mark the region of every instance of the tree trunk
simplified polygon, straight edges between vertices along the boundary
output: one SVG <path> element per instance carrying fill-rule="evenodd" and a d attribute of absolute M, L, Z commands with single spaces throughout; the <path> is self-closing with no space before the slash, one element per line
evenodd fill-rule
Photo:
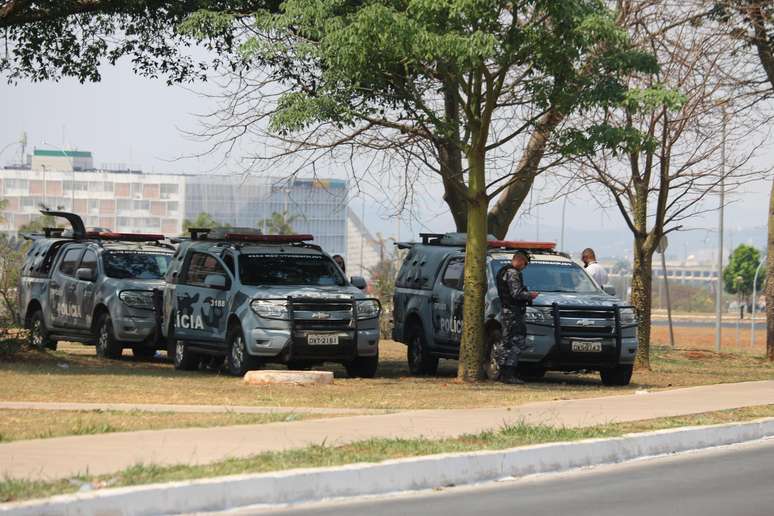
<path fill-rule="evenodd" d="M 634 258 L 631 289 L 632 289 L 631 300 L 636 312 L 638 320 L 637 334 L 638 340 L 638 348 L 634 366 L 643 369 L 650 369 L 650 351 L 652 284 L 652 252 L 647 251 L 645 239 L 635 237 L 634 246 Z"/>
<path fill-rule="evenodd" d="M 516 168 L 513 172 L 515 179 L 500 195 L 488 216 L 488 232 L 499 239 L 504 239 L 512 222 L 531 189 L 541 161 L 544 156 L 549 137 L 556 127 L 560 124 L 564 117 L 560 112 L 552 109 L 539 119 Z"/>
<path fill-rule="evenodd" d="M 435 145 L 440 159 L 440 166 L 444 191 L 443 199 L 447 203 L 453 218 L 456 227 L 456 231 L 463 233 L 467 232 L 467 220 L 468 212 L 466 200 L 463 194 L 455 185 L 462 182 L 462 162 L 460 148 L 450 144 L 443 143 Z"/>
<path fill-rule="evenodd" d="M 488 199 L 486 195 L 484 155 L 482 150 L 477 156 L 472 154 L 469 158 L 470 169 L 469 176 L 469 190 L 471 198 L 468 202 L 467 221 L 467 238 L 464 274 L 464 288 L 463 323 L 458 374 L 458 379 L 468 382 L 479 381 L 483 375 L 485 340 L 484 320 L 485 298 L 487 287 L 486 265 L 487 249 L 487 219 Z"/>
<path fill-rule="evenodd" d="M 770 361 L 774 361 L 774 180 L 772 180 L 772 185 L 770 199 L 768 227 L 768 239 L 766 289 L 767 325 L 767 356 Z"/>

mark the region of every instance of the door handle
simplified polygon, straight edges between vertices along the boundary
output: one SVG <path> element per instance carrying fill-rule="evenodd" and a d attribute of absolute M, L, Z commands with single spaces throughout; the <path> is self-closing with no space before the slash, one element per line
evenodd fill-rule
<path fill-rule="evenodd" d="M 50 288 L 56 289 L 60 287 L 60 284 L 55 281 L 50 281 L 49 284 Z"/>
<path fill-rule="evenodd" d="M 438 296 L 434 294 L 432 295 L 431 295 L 430 299 L 432 303 L 437 303 L 439 300 Z"/>

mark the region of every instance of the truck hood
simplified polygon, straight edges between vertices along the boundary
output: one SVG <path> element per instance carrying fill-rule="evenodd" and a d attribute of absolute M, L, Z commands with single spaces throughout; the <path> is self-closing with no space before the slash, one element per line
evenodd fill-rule
<path fill-rule="evenodd" d="M 285 298 L 289 296 L 296 297 L 319 298 L 348 299 L 354 298 L 359 299 L 367 297 L 362 290 L 350 285 L 342 287 L 340 286 L 262 286 L 252 287 L 242 286 L 243 291 L 252 298 Z"/>
<path fill-rule="evenodd" d="M 562 305 L 604 306 L 609 307 L 616 304 L 621 305 L 627 304 L 615 297 L 604 293 L 593 294 L 585 293 L 546 292 L 545 292 L 541 292 L 539 296 L 532 302 L 536 305 L 550 305 L 554 303 Z"/>

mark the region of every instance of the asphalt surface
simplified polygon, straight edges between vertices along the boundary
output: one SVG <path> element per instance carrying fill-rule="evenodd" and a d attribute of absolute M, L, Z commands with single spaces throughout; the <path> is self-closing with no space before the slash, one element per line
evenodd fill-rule
<path fill-rule="evenodd" d="M 575 516 L 648 516 L 661 515 L 698 516 L 771 516 L 774 512 L 774 439 L 764 441 L 683 454 L 555 475 L 545 475 L 472 487 L 453 488 L 431 492 L 366 499 L 354 502 L 333 502 L 279 510 L 251 508 L 230 512 L 230 514 L 266 514 L 330 516 L 432 515 L 447 516 L 477 514 L 522 514 L 532 516 L 570 515 Z"/>

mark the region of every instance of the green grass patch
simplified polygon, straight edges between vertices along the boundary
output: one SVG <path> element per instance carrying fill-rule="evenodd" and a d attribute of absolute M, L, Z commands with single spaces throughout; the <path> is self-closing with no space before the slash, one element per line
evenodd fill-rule
<path fill-rule="evenodd" d="M 221 413 L 153 412 L 135 410 L 130 411 L 90 410 L 64 411 L 0 409 L 0 442 L 58 437 L 76 435 L 86 435 L 119 432 L 176 428 L 209 427 L 267 423 L 298 420 L 313 417 L 325 417 L 318 415 L 282 413 L 250 414 L 229 412 Z"/>
<path fill-rule="evenodd" d="M 616 437 L 629 433 L 687 426 L 716 424 L 774 416 L 774 405 L 763 406 L 693 415 L 574 429 L 522 424 L 516 424 L 493 431 L 441 440 L 417 439 L 373 439 L 335 447 L 320 445 L 280 452 L 265 453 L 246 458 L 230 459 L 199 466 L 180 465 L 172 466 L 137 465 L 111 475 L 85 476 L 50 482 L 11 480 L 0 481 L 0 501 L 5 502 L 76 492 L 81 489 L 98 489 L 249 473 L 257 473 L 302 468 L 335 466 L 356 463 L 380 462 L 385 460 L 444 453 L 497 450 L 542 443 L 572 441 L 590 438 Z"/>

